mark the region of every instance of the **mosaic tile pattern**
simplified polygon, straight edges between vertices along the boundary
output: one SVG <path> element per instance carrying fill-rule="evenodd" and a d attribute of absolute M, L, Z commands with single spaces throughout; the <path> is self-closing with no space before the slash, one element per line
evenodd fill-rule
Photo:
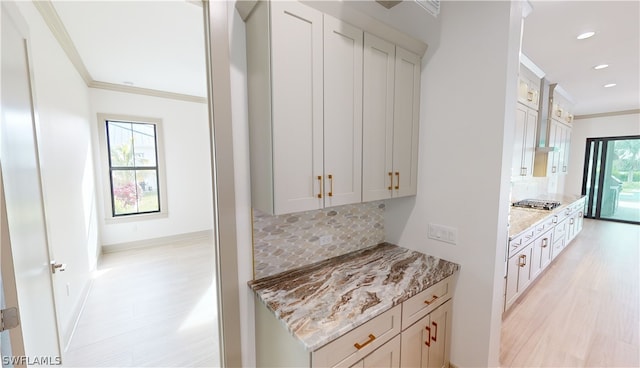
<path fill-rule="evenodd" d="M 354 251 L 377 245 L 385 240 L 384 221 L 383 211 L 385 206 L 382 201 L 348 205 L 312 211 L 274 216 L 253 209 L 254 274 L 256 279 L 265 277 Z M 332 241 L 321 246 L 321 238 L 331 236 Z"/>

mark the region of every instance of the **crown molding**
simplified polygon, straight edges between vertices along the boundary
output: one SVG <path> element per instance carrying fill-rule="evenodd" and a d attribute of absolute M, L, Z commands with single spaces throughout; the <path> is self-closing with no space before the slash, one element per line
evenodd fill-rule
<path fill-rule="evenodd" d="M 81 77 L 89 88 L 101 89 L 136 94 L 179 100 L 200 103 L 207 103 L 207 98 L 198 96 L 177 93 L 164 91 L 132 86 L 122 85 L 94 80 L 85 65 L 63 23 L 53 5 L 52 0 L 41 0 L 32 2 L 43 18 L 45 22 L 72 64 Z"/>
<path fill-rule="evenodd" d="M 142 95 L 179 100 L 190 102 L 207 104 L 207 98 L 198 96 L 183 94 L 151 89 L 144 88 L 133 86 L 121 85 L 112 83 L 96 81 L 93 81 L 88 84 L 88 88 L 100 89 Z"/>
<path fill-rule="evenodd" d="M 624 115 L 639 114 L 640 114 L 640 109 L 633 109 L 629 110 L 617 111 L 612 112 L 598 113 L 592 114 L 578 115 L 574 116 L 574 120 L 585 119 L 616 116 Z"/>

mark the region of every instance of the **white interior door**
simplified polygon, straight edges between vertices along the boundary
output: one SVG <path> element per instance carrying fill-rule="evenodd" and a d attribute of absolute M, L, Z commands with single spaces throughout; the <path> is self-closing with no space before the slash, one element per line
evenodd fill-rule
<path fill-rule="evenodd" d="M 6 204 L 8 228 L 14 266 L 17 301 L 20 312 L 25 352 L 27 356 L 50 357 L 54 359 L 60 355 L 47 234 L 44 213 L 36 136 L 35 111 L 32 92 L 33 82 L 29 64 L 26 22 L 20 16 L 14 4 L 2 2 L 2 38 L 1 103 L 2 109 L 0 129 L 0 159 Z"/>

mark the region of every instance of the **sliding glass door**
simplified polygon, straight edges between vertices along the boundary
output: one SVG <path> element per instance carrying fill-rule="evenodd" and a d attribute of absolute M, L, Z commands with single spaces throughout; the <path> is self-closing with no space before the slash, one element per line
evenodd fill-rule
<path fill-rule="evenodd" d="M 640 224 L 640 136 L 592 138 L 587 140 L 583 180 L 582 193 L 587 196 L 585 212 L 585 217 L 599 219 Z"/>

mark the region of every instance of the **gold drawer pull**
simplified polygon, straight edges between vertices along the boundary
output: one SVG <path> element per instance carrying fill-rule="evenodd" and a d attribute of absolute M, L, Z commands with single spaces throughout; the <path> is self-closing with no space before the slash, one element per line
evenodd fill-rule
<path fill-rule="evenodd" d="M 428 305 L 432 304 L 434 302 L 438 299 L 438 296 L 437 295 L 433 295 L 431 300 L 425 300 L 424 303 Z"/>
<path fill-rule="evenodd" d="M 392 172 L 388 172 L 388 173 L 390 180 L 390 187 L 389 185 L 388 190 L 392 190 L 393 188 L 393 174 Z"/>
<path fill-rule="evenodd" d="M 322 191 L 323 193 L 322 186 L 322 176 L 318 175 L 317 178 L 319 182 L 319 193 L 317 194 L 317 198 L 322 198 Z"/>
<path fill-rule="evenodd" d="M 547 238 L 543 238 L 542 242 L 542 246 L 540 247 L 545 248 L 548 246 L 548 240 Z"/>
<path fill-rule="evenodd" d="M 532 91 L 528 91 L 527 94 L 527 100 L 529 101 L 533 101 L 533 97 L 534 95 Z"/>
<path fill-rule="evenodd" d="M 355 342 L 354 347 L 359 350 L 361 349 L 375 340 L 376 338 L 373 334 L 369 334 L 369 339 L 365 342 L 362 344 L 356 343 Z"/>
<path fill-rule="evenodd" d="M 399 190 L 400 188 L 400 174 L 399 172 L 395 172 L 395 174 L 397 178 L 397 185 L 395 187 L 396 190 Z"/>

